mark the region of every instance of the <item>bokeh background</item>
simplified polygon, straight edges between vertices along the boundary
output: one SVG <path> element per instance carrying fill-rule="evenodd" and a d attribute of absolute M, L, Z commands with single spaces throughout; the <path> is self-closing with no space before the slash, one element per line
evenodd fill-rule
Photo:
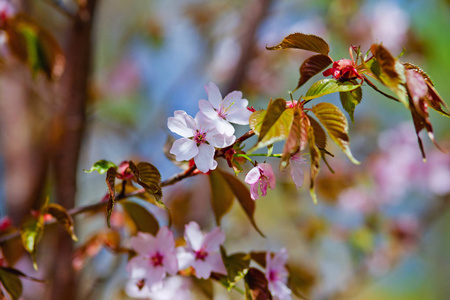
<path fill-rule="evenodd" d="M 278 44 L 288 33 L 299 32 L 320 35 L 330 44 L 332 59 L 348 58 L 349 45 L 360 45 L 364 53 L 372 43 L 381 43 L 395 55 L 404 54 L 400 59 L 421 66 L 431 78 L 445 102 L 450 104 L 450 89 L 448 71 L 450 67 L 450 2 L 443 0 L 416 1 L 322 0 L 256 0 L 250 1 L 226 0 L 130 1 L 110 0 L 97 2 L 92 31 L 92 67 L 87 84 L 85 114 L 75 173 L 77 181 L 75 207 L 100 202 L 107 190 L 103 175 L 82 173 L 98 160 L 104 159 L 119 163 L 124 160 L 146 161 L 155 165 L 165 179 L 182 170 L 164 155 L 163 149 L 168 139 L 167 118 L 180 109 L 194 115 L 198 110 L 198 100 L 207 98 L 204 86 L 209 82 L 217 83 L 223 94 L 240 89 L 255 109 L 265 108 L 271 98 L 289 98 L 289 92 L 297 85 L 299 65 L 312 53 L 298 50 L 267 51 L 264 46 Z M 257 201 L 255 220 L 267 237 L 262 239 L 252 227 L 237 203 L 222 221 L 227 238 L 225 245 L 228 252 L 288 249 L 291 264 L 301 276 L 303 292 L 308 299 L 447 299 L 450 292 L 450 244 L 448 239 L 450 220 L 447 210 L 450 199 L 450 154 L 439 152 L 423 135 L 428 161 L 423 163 L 409 112 L 400 104 L 387 99 L 365 86 L 363 100 L 355 112 L 355 124 L 350 124 L 351 150 L 362 165 L 354 166 L 329 142 L 329 150 L 337 156 L 329 161 L 336 174 L 331 174 L 324 165 L 317 184 L 319 203 L 315 206 L 309 196 L 307 172 L 304 187 L 297 191 L 287 171 L 277 173 L 277 188 Z M 47 143 L 49 134 L 54 134 L 53 112 L 61 105 L 53 92 L 58 83 L 49 83 L 42 77 L 32 78 L 25 67 L 7 55 L 0 71 L 0 169 L 0 217 L 10 215 L 15 225 L 46 195 L 54 196 L 57 182 L 51 159 L 45 153 L 52 152 Z M 128 299 L 123 290 L 127 280 L 126 257 L 103 249 L 76 272 L 78 297 L 86 299 Z M 165 189 L 163 200 L 174 212 L 173 230 L 181 237 L 185 223 L 194 219 L 206 229 L 214 227 L 207 176 L 197 176 Z M 18 10 L 24 10 L 55 36 L 62 46 L 68 44 L 71 20 L 57 8 L 76 9 L 72 1 L 35 0 L 14 2 Z M 78 216 L 75 221 L 79 247 L 96 231 L 106 227 L 104 215 Z M 57 265 L 55 273 L 62 268 L 58 261 L 58 244 L 49 237 L 44 239 L 38 258 L 44 266 L 37 275 L 44 275 Z M 450 150 L 450 123 L 448 118 L 431 112 L 437 143 Z M 26 282 L 24 299 L 46 299 L 50 285 Z M 215 299 L 242 299 L 238 292 L 229 293 L 217 283 Z M 29 260 L 25 257 L 18 262 L 20 269 L 35 275 Z M 340 107 L 339 95 L 333 94 L 313 101 L 328 101 Z M 297 98 L 322 75 L 318 75 L 293 95 Z M 168 223 L 164 213 L 150 207 L 162 224 Z M 123 221 L 118 211 L 115 223 L 119 229 Z M 204 295 L 193 289 L 194 297 L 203 300 Z M 237 133 L 244 133 L 249 127 L 237 126 Z M 266 159 L 277 167 L 277 160 Z M 125 246 L 127 233 L 123 231 Z"/>

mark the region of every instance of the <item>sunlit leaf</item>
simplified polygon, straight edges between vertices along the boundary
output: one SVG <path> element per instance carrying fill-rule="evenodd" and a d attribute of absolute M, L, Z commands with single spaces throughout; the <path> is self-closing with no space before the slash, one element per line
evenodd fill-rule
<path fill-rule="evenodd" d="M 253 112 L 249 119 L 249 125 L 252 130 L 258 135 L 260 135 L 260 132 L 262 124 L 267 112 L 266 110 L 261 110 Z"/>
<path fill-rule="evenodd" d="M 225 252 L 222 247 L 222 258 L 227 271 L 227 276 L 223 276 L 220 280 L 225 287 L 230 291 L 235 285 L 239 281 L 244 278 L 245 274 L 249 268 L 250 262 L 250 258 L 248 254 L 242 253 L 237 253 L 227 256 Z"/>
<path fill-rule="evenodd" d="M 314 134 L 314 129 L 311 125 L 308 128 L 308 141 L 310 156 L 310 192 L 311 196 L 313 199 L 314 203 L 317 203 L 317 197 L 315 191 L 314 185 L 315 179 L 320 170 L 320 159 L 321 155 L 319 150 L 317 146 L 316 146 Z"/>
<path fill-rule="evenodd" d="M 136 165 L 130 160 L 129 165 L 131 170 L 135 176 L 136 182 L 144 188 L 148 192 L 154 196 L 157 202 L 158 202 L 162 205 L 164 205 L 162 201 L 161 202 L 162 194 L 161 181 L 161 177 L 160 173 L 156 167 L 149 163 L 145 162 L 141 162 Z"/>
<path fill-rule="evenodd" d="M 362 98 L 362 91 L 361 87 L 359 87 L 355 89 L 355 90 L 347 92 L 340 92 L 340 97 L 341 103 L 343 107 L 347 112 L 349 116 L 353 123 L 354 123 L 354 111 L 357 105 L 361 102 Z"/>
<path fill-rule="evenodd" d="M 268 286 L 268 282 L 266 278 L 264 273 L 259 270 L 255 268 L 250 268 L 245 276 L 246 296 L 246 300 L 265 300 L 272 299 L 272 296 L 269 290 Z"/>
<path fill-rule="evenodd" d="M 256 224 L 254 219 L 255 205 L 255 201 L 251 199 L 249 190 L 245 184 L 240 181 L 237 177 L 219 169 L 222 176 L 228 184 L 231 189 L 239 202 L 254 228 L 257 230 L 260 235 L 264 237 L 264 234 L 260 230 Z"/>
<path fill-rule="evenodd" d="M 7 21 L 5 30 L 7 35 L 8 45 L 12 52 L 19 60 L 28 65 L 34 74 L 40 71 L 44 72 L 49 79 L 57 79 L 62 75 L 65 65 L 65 57 L 59 45 L 52 35 L 26 14 L 20 13 Z"/>
<path fill-rule="evenodd" d="M 312 110 L 315 115 L 326 129 L 328 133 L 331 138 L 341 149 L 354 164 L 360 164 L 353 156 L 350 150 L 349 143 L 348 129 L 348 125 L 347 120 L 343 113 L 334 105 L 330 103 L 320 103 L 317 105 L 313 106 Z"/>
<path fill-rule="evenodd" d="M 275 142 L 280 141 L 286 139 L 289 133 L 291 125 L 293 120 L 294 114 L 293 108 L 286 109 L 286 101 L 283 99 L 277 99 L 271 102 L 268 107 L 267 112 L 262 123 L 257 144 L 248 152 L 252 152 L 260 148 L 271 145 Z"/>
<path fill-rule="evenodd" d="M 220 222 L 223 216 L 228 213 L 232 206 L 235 195 L 223 177 L 221 170 L 215 170 L 210 173 L 209 178 L 211 189 L 211 200 L 214 213 L 217 225 L 220 226 Z"/>
<path fill-rule="evenodd" d="M 312 56 L 305 60 L 301 66 L 299 71 L 300 73 L 300 78 L 296 89 L 300 88 L 304 84 L 311 78 L 322 71 L 333 62 L 331 58 L 328 55 L 318 54 L 313 56 Z"/>
<path fill-rule="evenodd" d="M 425 80 L 425 81 L 433 86 L 434 86 L 434 84 L 431 79 L 425 71 L 424 71 L 419 67 L 415 65 L 410 63 L 405 62 L 401 64 L 403 64 L 406 70 L 413 70 L 419 73 Z"/>
<path fill-rule="evenodd" d="M 281 161 L 283 166 L 284 166 L 289 158 L 300 150 L 303 149 L 307 141 L 307 131 L 308 121 L 306 116 L 300 108 L 295 107 L 292 108 L 294 112 L 292 124 L 283 149 Z"/>
<path fill-rule="evenodd" d="M 11 297 L 12 300 L 17 300 L 20 298 L 23 289 L 21 280 L 19 279 L 18 275 L 8 272 L 2 268 L 0 268 L 0 281 L 5 289 Z"/>
<path fill-rule="evenodd" d="M 298 33 L 294 33 L 285 37 L 281 43 L 275 46 L 271 47 L 266 47 L 266 49 L 271 50 L 275 50 L 293 48 L 311 51 L 313 52 L 320 53 L 324 55 L 328 54 L 330 50 L 329 45 L 320 37 L 314 35 L 308 34 Z"/>
<path fill-rule="evenodd" d="M 114 167 L 110 167 L 107 172 L 106 181 L 108 188 L 108 194 L 109 196 L 107 206 L 107 224 L 109 228 L 110 226 L 110 220 L 111 214 L 113 210 L 115 202 L 115 178 L 117 174 L 117 172 L 115 168 Z"/>
<path fill-rule="evenodd" d="M 110 167 L 117 169 L 117 167 L 113 162 L 105 160 L 99 160 L 89 169 L 91 170 L 84 170 L 85 173 L 91 173 L 95 171 L 96 171 L 100 174 L 105 174 L 108 170 Z"/>
<path fill-rule="evenodd" d="M 60 223 L 69 234 L 74 241 L 78 240 L 74 232 L 74 223 L 72 218 L 68 213 L 66 209 L 60 205 L 59 204 L 51 203 L 46 206 L 46 213 L 50 214 L 51 215 L 56 219 L 58 223 Z"/>
<path fill-rule="evenodd" d="M 33 266 L 37 271 L 36 256 L 36 249 L 38 244 L 43 237 L 44 227 L 44 218 L 42 214 L 38 214 L 36 218 L 30 215 L 30 216 L 25 217 L 21 224 L 20 228 L 20 232 L 22 243 L 25 249 L 30 253 L 33 260 Z"/>
<path fill-rule="evenodd" d="M 340 82 L 334 79 L 322 79 L 313 84 L 306 93 L 306 94 L 302 99 L 309 100 L 316 98 L 321 97 L 328 94 L 340 92 L 346 92 L 351 91 L 361 86 L 350 81 Z"/>
<path fill-rule="evenodd" d="M 327 144 L 327 137 L 325 132 L 321 125 L 313 118 L 312 117 L 308 115 L 309 124 L 313 127 L 314 137 L 316 146 L 320 149 L 325 149 Z M 306 141 L 307 139 L 308 131 L 306 127 Z"/>
<path fill-rule="evenodd" d="M 138 203 L 128 200 L 119 201 L 125 211 L 131 219 L 136 226 L 137 231 L 148 232 L 154 236 L 158 233 L 159 227 L 158 222 L 151 212 L 146 208 Z"/>

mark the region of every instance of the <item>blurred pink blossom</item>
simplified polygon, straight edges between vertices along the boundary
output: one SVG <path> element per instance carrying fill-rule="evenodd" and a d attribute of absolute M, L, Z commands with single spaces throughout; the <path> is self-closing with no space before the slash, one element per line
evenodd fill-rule
<path fill-rule="evenodd" d="M 286 268 L 287 256 L 288 256 L 287 252 L 285 248 L 276 253 L 272 259 L 270 252 L 266 252 L 266 277 L 268 281 L 269 289 L 274 299 L 283 300 L 291 300 L 291 290 L 287 286 L 287 281 L 289 274 Z"/>
<path fill-rule="evenodd" d="M 162 289 L 152 292 L 145 283 L 143 283 L 137 280 L 129 280 L 125 288 L 125 292 L 129 297 L 136 298 L 158 300 L 172 300 L 183 299 L 187 300 L 194 299 L 190 290 L 192 285 L 191 281 L 187 278 L 179 276 L 175 276 L 173 277 L 169 277 L 164 280 L 164 285 Z"/>
<path fill-rule="evenodd" d="M 307 164 L 307 162 L 302 155 L 298 154 L 294 154 L 290 159 L 290 170 L 292 178 L 295 184 L 297 189 L 298 189 L 303 185 L 304 179 L 304 173 L 302 167 L 303 165 Z"/>
<path fill-rule="evenodd" d="M 259 194 L 258 192 L 260 186 L 261 188 L 261 192 L 262 196 L 266 196 L 267 192 L 268 185 L 271 189 L 275 189 L 276 180 L 271 165 L 267 163 L 260 163 L 250 170 L 246 176 L 244 180 L 246 183 L 251 185 L 250 191 L 252 200 L 259 199 Z"/>

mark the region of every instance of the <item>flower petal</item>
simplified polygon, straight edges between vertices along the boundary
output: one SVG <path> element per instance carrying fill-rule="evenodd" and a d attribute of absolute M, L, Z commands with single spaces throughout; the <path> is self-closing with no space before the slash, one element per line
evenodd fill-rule
<path fill-rule="evenodd" d="M 220 118 L 218 118 L 214 120 L 214 123 L 218 132 L 227 136 L 231 136 L 234 134 L 235 130 L 235 129 L 227 120 Z"/>
<path fill-rule="evenodd" d="M 304 173 L 301 167 L 296 163 L 293 164 L 291 160 L 291 175 L 293 180 L 295 184 L 297 189 L 298 189 L 303 185 L 304 179 Z"/>
<path fill-rule="evenodd" d="M 225 134 L 220 134 L 217 130 L 213 130 L 207 134 L 206 139 L 212 146 L 216 147 L 221 148 L 229 146 L 235 142 L 236 138 L 234 135 L 229 136 Z"/>
<path fill-rule="evenodd" d="M 220 110 L 226 114 L 224 115 L 227 115 L 235 109 L 237 108 L 236 104 L 238 103 L 241 104 L 242 96 L 242 92 L 238 91 L 233 91 L 227 95 L 223 100 L 220 105 Z"/>
<path fill-rule="evenodd" d="M 210 170 L 214 170 L 217 166 L 217 163 L 214 158 L 215 149 L 213 146 L 206 144 L 201 144 L 198 148 L 198 153 L 194 158 L 195 163 L 197 167 L 201 172 L 206 173 Z"/>
<path fill-rule="evenodd" d="M 210 82 L 208 85 L 207 90 L 208 96 L 208 100 L 212 105 L 214 108 L 218 109 L 220 104 L 222 100 L 223 99 L 219 89 L 214 83 Z"/>
<path fill-rule="evenodd" d="M 243 108 L 237 109 L 228 115 L 226 119 L 230 122 L 233 123 L 241 125 L 245 125 L 249 124 L 249 119 L 252 112 L 245 107 L 246 108 Z"/>
<path fill-rule="evenodd" d="M 210 276 L 212 270 L 212 266 L 206 261 L 200 260 L 195 260 L 193 263 L 193 268 L 195 269 L 196 273 L 196 277 L 199 278 L 208 279 Z"/>
<path fill-rule="evenodd" d="M 146 255 L 150 253 L 155 249 L 156 249 L 157 242 L 155 238 L 151 234 L 142 232 L 138 232 L 138 234 L 136 237 L 132 237 L 131 240 L 132 249 L 136 251 L 139 255 Z"/>
<path fill-rule="evenodd" d="M 194 119 L 185 112 L 181 110 L 178 110 L 174 112 L 174 117 L 169 117 L 168 120 L 167 125 L 170 130 L 175 133 L 183 137 L 192 137 L 195 133 L 195 129 L 196 127 Z"/>
<path fill-rule="evenodd" d="M 214 109 L 210 102 L 202 99 L 198 101 L 200 111 L 207 117 L 212 120 L 219 118 L 218 112 Z"/>
<path fill-rule="evenodd" d="M 163 265 L 166 271 L 172 276 L 177 274 L 179 268 L 178 263 L 177 256 L 174 249 L 172 251 L 164 253 Z"/>
<path fill-rule="evenodd" d="M 205 247 L 206 252 L 211 252 L 220 251 L 220 245 L 224 244 L 225 238 L 225 234 L 223 230 L 219 227 L 216 227 L 215 229 L 205 235 L 202 245 Z"/>
<path fill-rule="evenodd" d="M 150 291 L 147 285 L 145 285 L 141 288 L 138 287 L 139 280 L 133 279 L 128 281 L 125 287 L 125 292 L 129 297 L 134 298 L 148 299 L 150 296 Z"/>
<path fill-rule="evenodd" d="M 196 222 L 192 221 L 191 222 L 185 225 L 185 230 L 184 235 L 185 239 L 188 244 L 188 245 L 192 250 L 197 251 L 201 249 L 203 243 L 204 237 L 204 235 L 201 230 L 199 226 Z"/>
<path fill-rule="evenodd" d="M 169 252 L 171 251 L 175 252 L 175 243 L 173 234 L 167 226 L 162 226 L 159 230 L 156 237 L 157 245 L 158 250 L 163 253 Z"/>
<path fill-rule="evenodd" d="M 227 275 L 227 271 L 222 258 L 221 254 L 217 253 L 213 253 L 207 256 L 205 261 L 210 265 L 212 272 L 221 273 L 219 274 Z"/>
<path fill-rule="evenodd" d="M 193 252 L 189 251 L 183 247 L 177 247 L 177 257 L 179 270 L 183 270 L 187 268 L 192 266 L 192 265 L 195 260 L 195 256 Z"/>
<path fill-rule="evenodd" d="M 261 177 L 260 169 L 258 167 L 254 167 L 249 171 L 244 180 L 246 183 L 252 185 L 258 182 L 260 177 Z"/>
<path fill-rule="evenodd" d="M 127 264 L 126 269 L 129 274 L 131 279 L 141 280 L 145 278 L 147 273 L 148 273 L 151 266 L 148 260 L 142 256 L 134 256 Z"/>
<path fill-rule="evenodd" d="M 259 183 L 254 183 L 256 184 L 252 184 L 250 190 L 251 198 L 252 200 L 256 200 L 259 199 L 259 192 L 258 194 Z"/>
<path fill-rule="evenodd" d="M 189 160 L 196 156 L 198 154 L 199 150 L 195 141 L 191 140 L 187 138 L 183 138 L 176 140 L 173 144 L 171 150 L 170 148 L 170 153 L 175 155 L 176 156 L 176 160 L 179 161 Z"/>
<path fill-rule="evenodd" d="M 152 292 L 160 289 L 163 287 L 163 281 L 166 276 L 166 271 L 164 267 L 162 266 L 158 266 L 156 267 L 152 267 L 150 271 L 148 272 L 147 273 L 146 280 L 146 284 Z"/>
<path fill-rule="evenodd" d="M 266 177 L 270 188 L 273 189 L 275 188 L 276 180 L 273 170 L 271 165 L 267 163 L 260 163 L 262 164 L 258 164 L 258 166 L 262 171 L 264 176 Z"/>

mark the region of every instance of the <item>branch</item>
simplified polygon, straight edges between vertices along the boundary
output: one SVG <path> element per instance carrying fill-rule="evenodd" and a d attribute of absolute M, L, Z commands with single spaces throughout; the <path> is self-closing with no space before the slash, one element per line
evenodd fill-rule
<path fill-rule="evenodd" d="M 376 87 L 376 85 L 371 82 L 366 76 L 362 75 L 364 79 L 365 82 L 372 88 L 376 91 L 384 96 L 397 102 L 401 102 L 398 99 L 390 95 L 385 93 Z"/>

